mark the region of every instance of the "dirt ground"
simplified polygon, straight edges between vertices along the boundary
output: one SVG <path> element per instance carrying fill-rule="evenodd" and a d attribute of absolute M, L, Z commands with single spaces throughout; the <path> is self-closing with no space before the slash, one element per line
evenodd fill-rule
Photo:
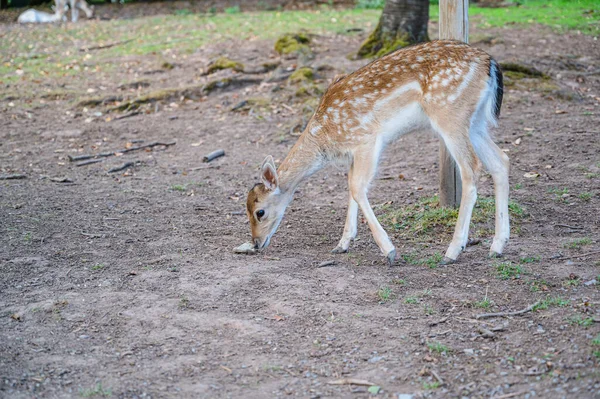
<path fill-rule="evenodd" d="M 370 397 L 377 389 L 359 385 L 334 385 L 329 382 L 345 378 L 365 379 L 380 387 L 378 397 L 397 398 L 400 393 L 429 398 L 585 398 L 600 397 L 600 342 L 593 341 L 600 331 L 600 257 L 600 117 L 600 47 L 594 37 L 554 33 L 542 27 L 479 30 L 472 41 L 501 61 L 517 61 L 546 72 L 550 79 L 508 79 L 497 141 L 511 158 L 511 197 L 525 212 L 516 222 L 503 260 L 488 260 L 491 219 L 470 231 L 482 243 L 468 248 L 455 265 L 435 268 L 409 261 L 386 266 L 363 220 L 349 254 L 330 255 L 342 233 L 347 197 L 345 170 L 329 167 L 301 186 L 268 250 L 258 256 L 235 255 L 231 249 L 250 238 L 244 207 L 246 193 L 258 179 L 258 167 L 268 153 L 280 162 L 296 139 L 293 133 L 312 103 L 309 98 L 295 96 L 298 86 L 272 77 L 296 66 L 298 60 L 277 57 L 271 40 L 208 45 L 171 68 L 160 69 L 143 57 L 129 58 L 133 70 L 117 69 L 111 81 L 57 81 L 55 85 L 90 88 L 112 99 L 97 107 L 74 106 L 74 99 L 55 96 L 19 97 L 18 86 L 7 87 L 0 101 L 0 175 L 25 174 L 25 180 L 0 180 L 0 398 L 57 398 L 78 397 L 159 398 Z M 369 197 L 382 218 L 388 210 L 406 207 L 437 193 L 438 139 L 428 133 L 404 137 L 388 151 Z M 322 87 L 336 74 L 352 71 L 365 63 L 345 58 L 368 33 L 313 37 L 314 60 L 308 61 L 321 75 L 316 83 Z M 141 106 L 139 114 L 106 111 L 139 93 L 190 84 L 192 75 L 204 83 L 219 78 L 234 78 L 233 84 L 199 96 L 183 95 Z M 448 229 L 436 229 L 429 235 L 411 238 L 388 224 L 387 229 L 399 252 L 423 260 L 445 251 L 449 241 Z M 204 77 L 200 73 L 211 60 L 225 53 L 250 66 L 280 60 L 280 70 L 249 75 L 228 70 Z M 154 142 L 177 142 L 172 146 L 122 153 L 79 168 L 67 157 L 111 151 Z M 521 310 L 539 300 L 546 304 L 522 315 L 476 320 L 477 313 Z M 227 155 L 205 165 L 202 156 L 221 147 Z M 523 268 L 504 280 L 498 270 L 501 263 Z M 491 178 L 482 176 L 480 196 L 491 196 Z M 126 162 L 136 164 L 116 174 L 107 171 Z M 253 100 L 238 113 L 230 110 L 248 98 Z M 122 82 L 145 82 L 120 89 Z M 336 264 L 317 267 L 329 259 Z"/>

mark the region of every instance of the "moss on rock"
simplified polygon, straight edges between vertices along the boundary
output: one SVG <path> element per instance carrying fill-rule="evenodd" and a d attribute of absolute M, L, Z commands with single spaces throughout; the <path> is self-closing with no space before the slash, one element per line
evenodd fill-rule
<path fill-rule="evenodd" d="M 238 72 L 242 72 L 244 70 L 244 66 L 241 62 L 234 61 L 226 57 L 221 57 L 209 65 L 206 71 L 205 75 L 211 74 L 220 70 L 231 69 Z"/>
<path fill-rule="evenodd" d="M 290 83 L 298 83 L 310 81 L 314 80 L 314 73 L 312 69 L 313 68 L 306 67 L 302 67 L 297 69 L 290 75 L 289 79 L 288 79 Z"/>
<path fill-rule="evenodd" d="M 276 41 L 275 45 L 275 49 L 279 54 L 284 55 L 295 53 L 301 53 L 306 52 L 310 53 L 310 49 L 308 45 L 310 42 L 310 38 L 304 33 L 297 33 L 295 34 L 287 34 L 282 36 Z"/>

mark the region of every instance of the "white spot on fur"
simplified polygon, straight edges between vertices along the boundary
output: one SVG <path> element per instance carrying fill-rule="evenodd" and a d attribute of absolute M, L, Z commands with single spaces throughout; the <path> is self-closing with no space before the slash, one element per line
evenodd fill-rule
<path fill-rule="evenodd" d="M 475 63 L 471 63 L 470 66 L 469 71 L 465 77 L 464 75 L 464 77 L 456 92 L 448 97 L 448 102 L 453 103 L 458 98 L 467 87 L 473 78 L 475 74 L 477 68 L 477 64 Z"/>

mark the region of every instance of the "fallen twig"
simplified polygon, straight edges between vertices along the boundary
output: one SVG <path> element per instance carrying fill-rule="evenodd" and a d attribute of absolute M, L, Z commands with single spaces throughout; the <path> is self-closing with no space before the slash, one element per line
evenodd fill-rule
<path fill-rule="evenodd" d="M 444 381 L 443 380 L 436 371 L 432 370 L 430 370 L 430 372 L 436 379 L 441 384 L 439 385 L 444 385 Z"/>
<path fill-rule="evenodd" d="M 196 167 L 188 169 L 188 173 L 190 171 L 194 171 L 206 169 L 220 169 L 220 165 L 202 165 L 204 166 Z"/>
<path fill-rule="evenodd" d="M 50 181 L 58 183 L 73 183 L 73 180 L 67 177 L 53 177 L 55 178 L 51 178 Z"/>
<path fill-rule="evenodd" d="M 492 397 L 492 399 L 506 399 L 515 397 L 521 395 L 525 394 L 529 391 L 518 391 L 520 392 L 516 392 Z"/>
<path fill-rule="evenodd" d="M 137 115 L 141 113 L 140 111 L 133 111 L 128 113 L 127 113 L 114 118 L 113 120 L 119 120 L 131 117 Z"/>
<path fill-rule="evenodd" d="M 79 51 L 84 52 L 94 50 L 104 49 L 109 48 L 127 43 L 132 41 L 135 39 L 127 39 L 129 40 L 125 40 L 111 43 L 104 45 L 100 45 L 89 47 L 83 47 L 79 49 Z"/>
<path fill-rule="evenodd" d="M 107 173 L 113 173 L 121 171 L 127 169 L 127 168 L 135 166 L 136 163 L 131 161 L 129 162 L 127 162 L 120 166 L 109 169 Z"/>
<path fill-rule="evenodd" d="M 577 227 L 564 224 L 556 224 L 553 226 L 557 227 L 561 227 L 573 229 L 578 230 L 584 230 L 584 228 L 582 227 Z"/>
<path fill-rule="evenodd" d="M 337 262 L 334 261 L 332 260 L 330 261 L 325 261 L 321 263 L 316 267 L 318 268 L 325 267 L 333 265 Z"/>
<path fill-rule="evenodd" d="M 594 252 L 585 253 L 587 254 L 576 255 L 568 257 L 564 257 L 561 259 L 567 259 L 580 258 L 584 258 L 593 255 L 600 254 L 600 251 L 592 251 Z"/>
<path fill-rule="evenodd" d="M 26 179 L 27 177 L 27 176 L 23 174 L 12 174 L 8 175 L 0 175 L 0 180 L 9 180 Z"/>
<path fill-rule="evenodd" d="M 225 153 L 223 149 L 219 149 L 219 150 L 214 151 L 204 157 L 203 158 L 203 162 L 208 163 L 220 157 L 225 155 Z"/>
<path fill-rule="evenodd" d="M 494 317 L 511 316 L 520 315 L 531 311 L 540 303 L 539 301 L 535 303 L 522 310 L 513 312 L 507 312 L 489 313 L 476 315 L 475 318 L 478 319 Z"/>
<path fill-rule="evenodd" d="M 91 159 L 89 160 L 83 161 L 75 164 L 75 166 L 79 167 L 84 166 L 91 164 L 100 163 L 98 162 L 103 162 L 103 159 Z"/>
<path fill-rule="evenodd" d="M 81 232 L 81 234 L 87 237 L 94 238 L 102 238 L 105 236 L 102 234 L 96 234 Z"/>
<path fill-rule="evenodd" d="M 365 380 L 350 378 L 342 378 L 344 379 L 340 379 L 333 381 L 328 381 L 328 384 L 333 385 L 356 385 L 367 386 L 371 386 L 376 385 L 366 380 Z"/>
<path fill-rule="evenodd" d="M 70 162 L 80 161 L 90 159 L 102 158 L 107 157 L 113 156 L 117 154 L 122 154 L 134 151 L 148 148 L 152 148 L 156 146 L 163 146 L 167 147 L 177 144 L 174 142 L 165 143 L 161 142 L 155 142 L 140 146 L 128 148 L 120 150 L 102 153 L 96 154 L 88 154 L 75 156 L 68 155 Z"/>
<path fill-rule="evenodd" d="M 449 318 L 450 317 L 446 317 L 439 320 L 431 322 L 427 325 L 430 327 L 433 327 L 439 324 L 446 322 Z"/>

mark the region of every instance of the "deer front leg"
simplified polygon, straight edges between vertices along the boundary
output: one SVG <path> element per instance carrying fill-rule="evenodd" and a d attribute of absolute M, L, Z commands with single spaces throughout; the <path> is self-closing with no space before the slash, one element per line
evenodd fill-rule
<path fill-rule="evenodd" d="M 387 258 L 390 265 L 394 263 L 396 252 L 393 244 L 385 231 L 377 219 L 370 205 L 367 195 L 368 187 L 376 171 L 378 160 L 378 151 L 374 150 L 369 150 L 355 156 L 354 164 L 350 184 L 350 190 L 353 198 L 360 208 L 368 223 L 369 227 L 376 242 L 382 252 Z"/>

